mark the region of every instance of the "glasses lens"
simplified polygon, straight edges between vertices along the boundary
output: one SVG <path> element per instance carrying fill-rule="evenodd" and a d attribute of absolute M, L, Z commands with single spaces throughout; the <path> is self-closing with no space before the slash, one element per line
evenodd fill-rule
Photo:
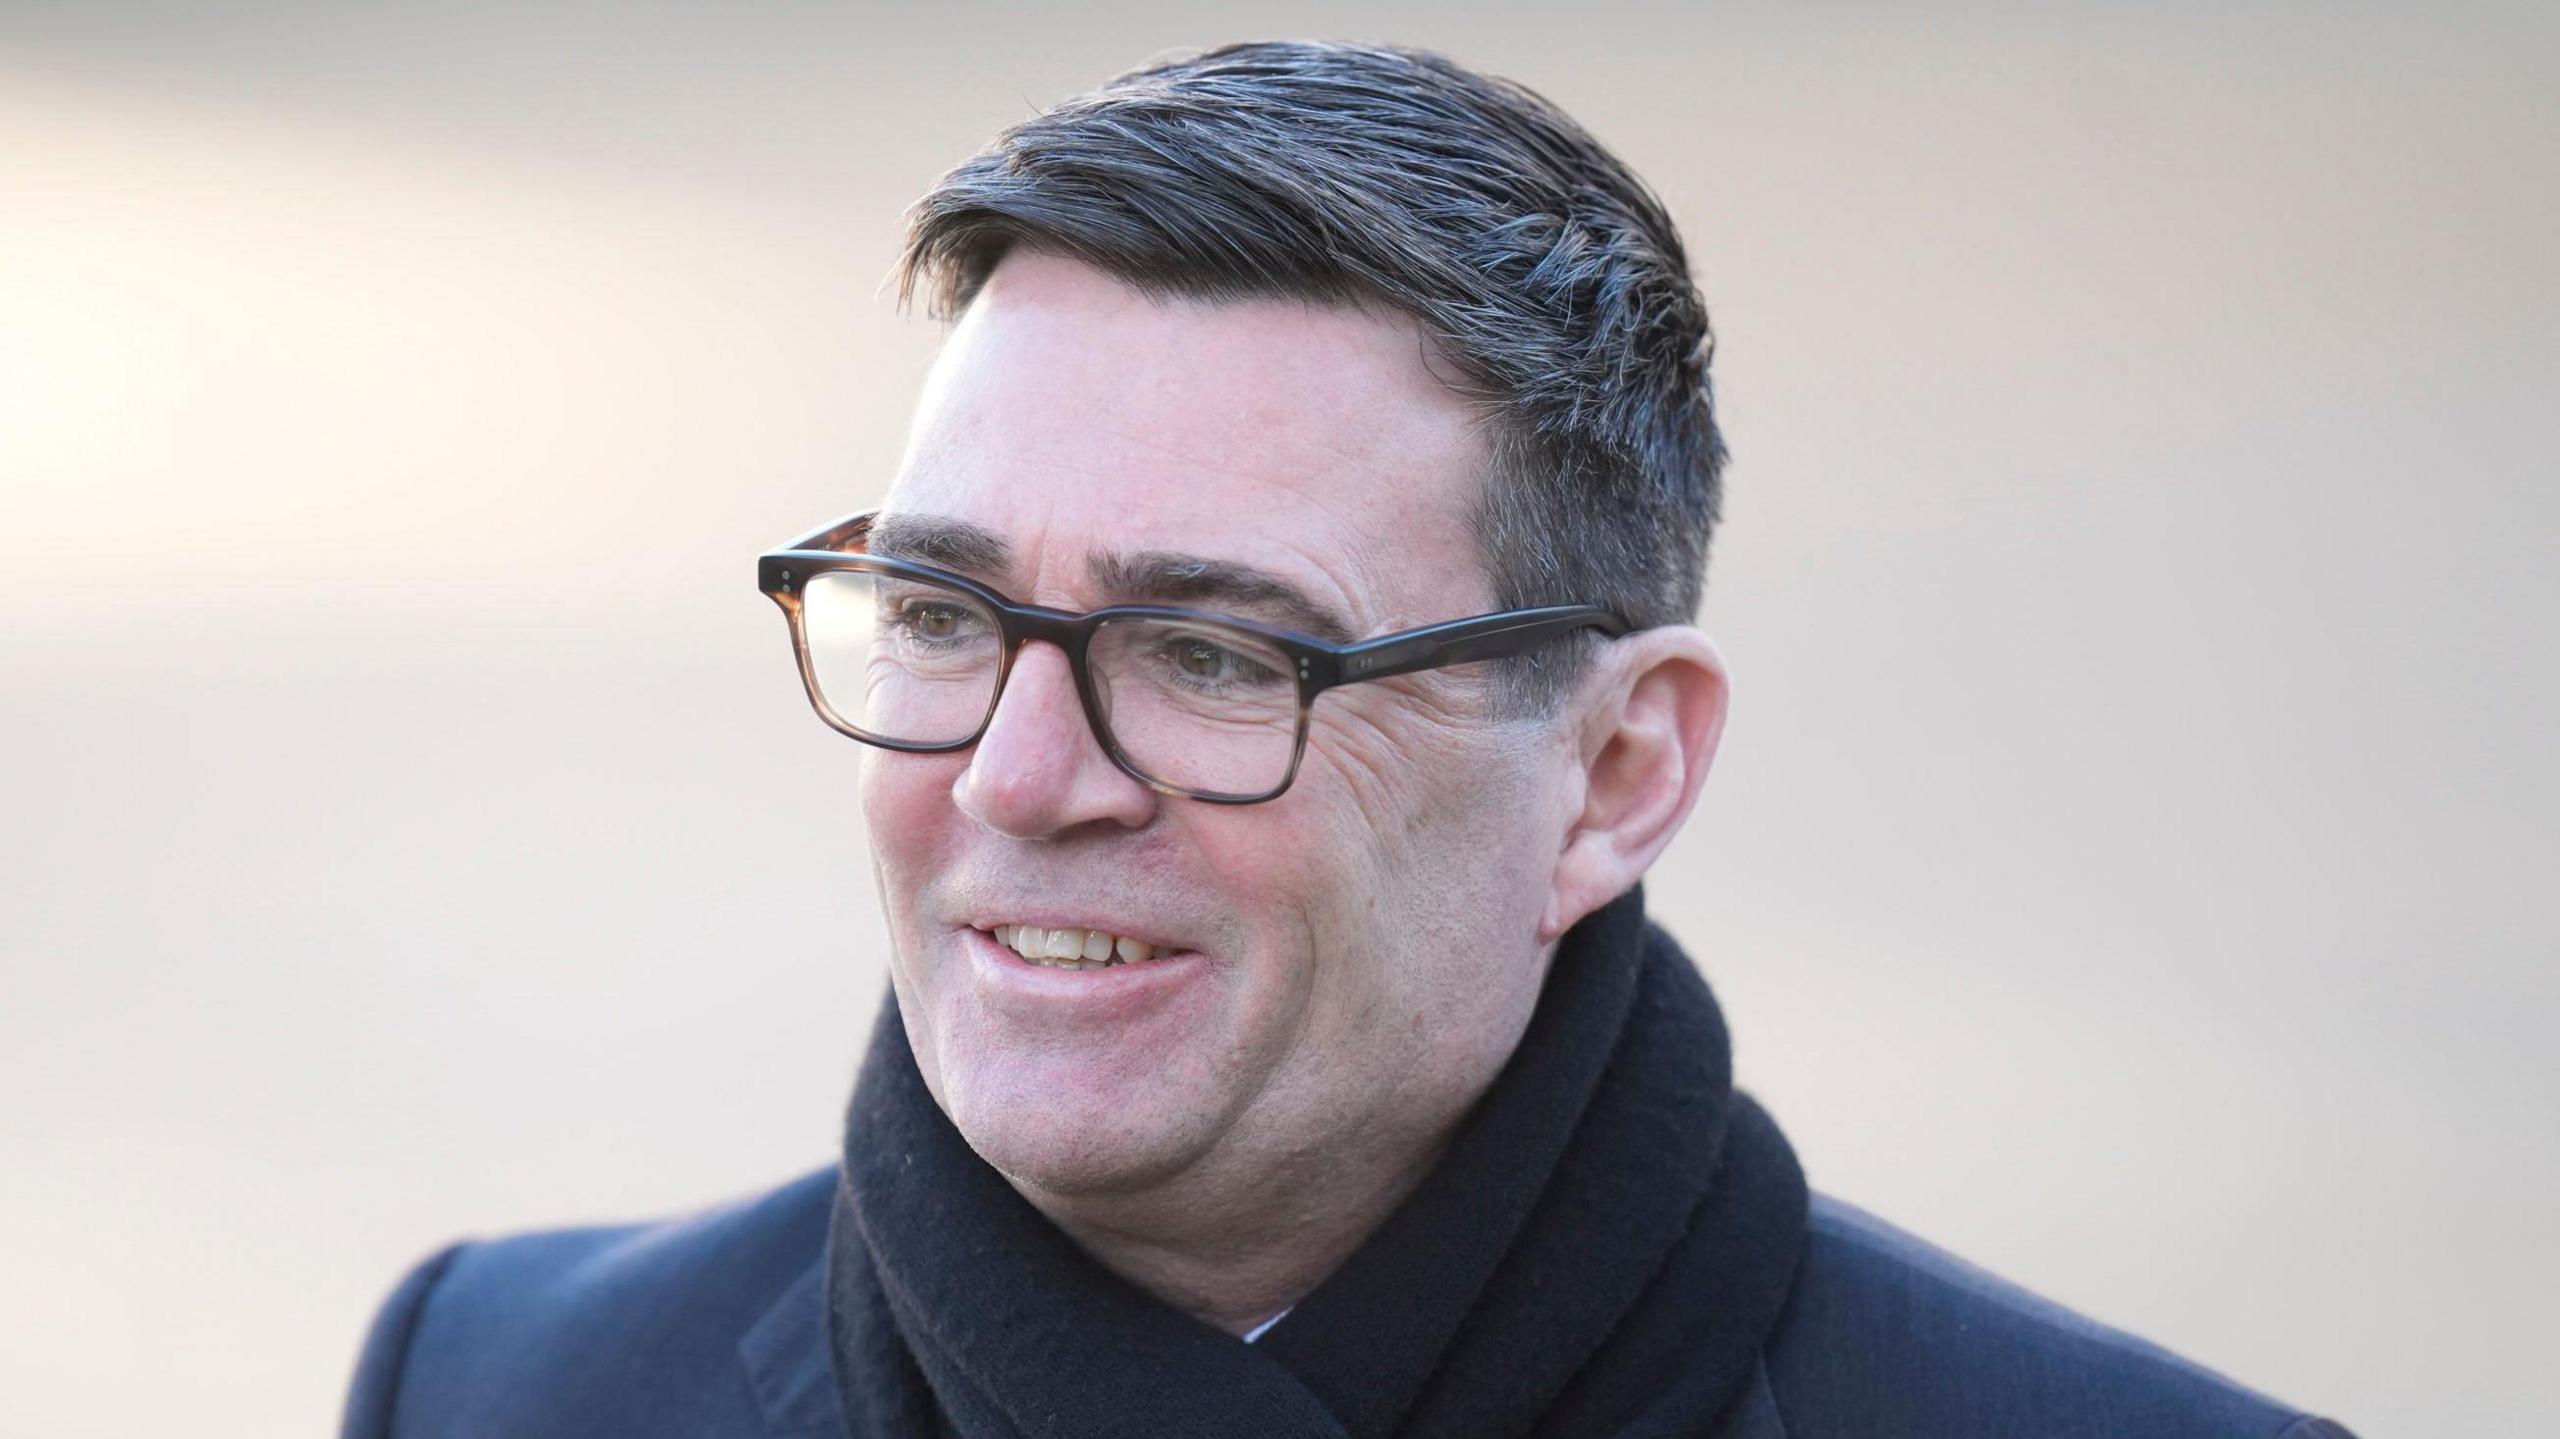
<path fill-rule="evenodd" d="M 1299 717 L 1295 666 L 1288 654 L 1253 634 L 1208 622 L 1133 618 L 1107 621 L 1093 635 L 1087 661 L 1113 737 L 1128 761 L 1157 781 L 1196 793 L 1243 798 L 1264 795 L 1284 782 L 1296 753 Z"/>
<path fill-rule="evenodd" d="M 935 583 L 862 570 L 838 570 L 811 576 L 802 590 L 802 631 L 821 702 L 841 721 L 874 738 L 916 745 L 955 744 L 975 734 L 991 708 L 998 682 L 1002 642 L 994 614 L 967 593 Z"/>

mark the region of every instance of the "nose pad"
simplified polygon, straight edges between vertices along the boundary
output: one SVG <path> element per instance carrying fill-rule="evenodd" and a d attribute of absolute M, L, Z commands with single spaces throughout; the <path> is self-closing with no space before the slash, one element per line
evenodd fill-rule
<path fill-rule="evenodd" d="M 1155 794 L 1114 765 L 1089 723 L 1065 652 L 1053 643 L 1027 641 L 1017 653 L 994 712 L 954 786 L 954 800 L 964 812 L 992 828 L 1023 838 L 1046 834 L 1092 819 L 1110 819 L 1131 825 L 1143 824 L 1154 809 Z"/>

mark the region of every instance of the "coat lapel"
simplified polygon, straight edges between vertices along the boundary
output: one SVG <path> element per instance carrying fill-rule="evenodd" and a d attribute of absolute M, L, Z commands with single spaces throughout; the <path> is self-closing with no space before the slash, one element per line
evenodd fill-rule
<path fill-rule="evenodd" d="M 744 1335 L 737 1350 L 769 1436 L 834 1436 L 846 1433 L 832 1378 L 824 1323 L 825 1271 L 823 1255 L 813 1261 Z"/>

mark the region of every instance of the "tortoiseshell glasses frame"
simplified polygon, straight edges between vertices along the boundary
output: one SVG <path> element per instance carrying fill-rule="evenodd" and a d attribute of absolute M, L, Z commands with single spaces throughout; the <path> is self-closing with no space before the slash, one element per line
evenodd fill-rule
<path fill-rule="evenodd" d="M 1585 628 L 1615 637 L 1631 628 L 1609 611 L 1588 604 L 1517 609 L 1453 620 L 1342 644 L 1235 616 L 1175 606 L 1115 605 L 1080 613 L 1022 604 L 963 574 L 864 551 L 876 512 L 862 512 L 808 534 L 758 558 L 758 585 L 788 618 L 797 664 L 812 707 L 830 728 L 880 748 L 907 753 L 950 753 L 976 744 L 990 722 L 1021 645 L 1034 640 L 1055 644 L 1066 654 L 1087 723 L 1105 753 L 1121 771 L 1159 792 L 1217 804 L 1249 804 L 1274 800 L 1293 783 L 1306 749 L 1310 711 L 1317 696 L 1335 687 L 1527 653 Z M 1232 632 L 1283 655 L 1295 678 L 1296 701 L 1286 769 L 1275 785 L 1251 791 L 1224 791 L 1174 783 L 1152 772 L 1128 753 L 1112 727 L 1110 702 L 1088 663 L 1094 635 L 1116 621 L 1158 621 L 1199 630 Z M 812 655 L 804 598 L 812 580 L 846 570 L 956 590 L 992 615 L 999 635 L 985 708 L 963 738 L 918 742 L 866 731 L 831 706 Z"/>

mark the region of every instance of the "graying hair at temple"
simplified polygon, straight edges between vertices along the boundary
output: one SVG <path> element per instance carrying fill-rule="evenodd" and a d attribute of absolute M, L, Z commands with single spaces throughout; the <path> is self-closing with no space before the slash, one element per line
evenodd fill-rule
<path fill-rule="evenodd" d="M 1312 43 L 1251 43 L 1143 67 L 1014 126 L 940 180 L 914 208 L 897 277 L 902 303 L 924 285 L 933 315 L 956 317 L 1015 245 L 1075 256 L 1150 294 L 1220 300 L 1273 297 L 1388 306 L 1414 317 L 1454 371 L 1442 377 L 1486 406 L 1495 464 L 1474 522 L 1499 607 L 1598 603 L 1638 627 L 1685 622 L 1697 612 L 1725 457 L 1708 373 L 1714 340 L 1677 231 L 1657 196 L 1590 134 L 1537 93 L 1419 50 Z M 1587 661 L 1588 637 L 1499 664 L 1496 703 L 1513 714 L 1550 713 Z"/>

